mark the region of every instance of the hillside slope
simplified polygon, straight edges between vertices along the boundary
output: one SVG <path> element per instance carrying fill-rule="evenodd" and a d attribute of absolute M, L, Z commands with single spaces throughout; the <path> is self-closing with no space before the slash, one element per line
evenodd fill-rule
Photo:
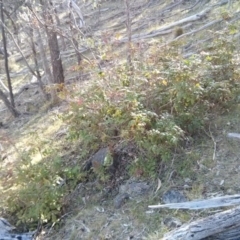
<path fill-rule="evenodd" d="M 117 180 L 102 185 L 100 179 L 89 179 L 85 182 L 81 182 L 73 189 L 69 190 L 69 195 L 64 200 L 63 215 L 58 218 L 52 226 L 45 225 L 37 239 L 137 239 L 160 239 L 163 233 L 171 229 L 172 225 L 166 223 L 168 219 L 177 218 L 169 222 L 187 222 L 209 213 L 201 213 L 174 212 L 165 210 L 157 211 L 149 211 L 148 205 L 157 204 L 162 201 L 163 194 L 170 189 L 175 189 L 185 194 L 187 199 L 199 199 L 228 194 L 234 194 L 239 192 L 239 172 L 238 161 L 240 157 L 238 143 L 234 140 L 225 138 L 227 132 L 240 132 L 239 117 L 239 106 L 236 102 L 228 111 L 218 115 L 212 114 L 208 130 L 204 130 L 201 134 L 192 137 L 184 148 L 184 155 L 180 152 L 175 152 L 169 167 L 161 164 L 158 177 L 145 179 L 135 177 L 129 179 L 129 175 L 116 176 Z M 57 153 L 63 159 L 66 166 L 70 166 L 79 164 L 78 160 L 85 150 L 80 143 L 72 143 L 68 142 L 69 126 L 63 119 L 65 115 L 71 111 L 71 103 L 76 100 L 74 93 L 82 92 L 83 96 L 102 73 L 108 74 L 111 70 L 123 65 L 127 58 L 129 33 L 126 28 L 127 11 L 123 1 L 98 1 L 98 7 L 94 8 L 90 1 L 81 8 L 86 24 L 85 37 L 82 41 L 83 53 L 85 59 L 82 70 L 75 70 L 75 57 L 73 47 L 61 52 L 65 67 L 67 90 L 61 97 L 63 101 L 57 106 L 51 106 L 43 102 L 36 86 L 32 83 L 26 91 L 22 91 L 22 86 L 26 86 L 31 78 L 21 62 L 21 69 L 12 69 L 19 72 L 20 76 L 12 73 L 14 80 L 14 93 L 20 92 L 16 98 L 16 103 L 20 110 L 31 113 L 23 115 L 16 119 L 12 119 L 2 103 L 0 103 L 1 122 L 0 133 L 1 166 L 0 173 L 1 178 L 0 185 L 1 191 L 5 193 L 0 196 L 0 203 L 4 215 L 8 210 L 4 208 L 6 199 L 13 196 L 14 185 L 17 178 L 13 177 L 19 162 L 25 162 L 27 166 L 31 157 L 32 168 L 42 161 L 46 153 L 49 164 Z M 236 1 L 221 1 L 207 0 L 191 2 L 186 0 L 170 1 L 139 0 L 130 2 L 131 30 L 132 47 L 137 61 L 144 60 L 156 45 L 160 49 L 169 44 L 177 44 L 179 55 L 184 59 L 188 59 L 194 54 L 200 54 L 205 47 L 216 39 L 224 30 L 234 28 L 234 34 L 228 39 L 239 38 L 239 19 L 240 3 Z M 139 189 L 148 189 L 144 193 L 126 197 L 127 189 L 131 183 L 138 184 Z M 124 188 L 122 202 L 118 208 L 115 203 L 121 187 Z M 134 146 L 129 146 L 127 155 L 132 159 L 135 157 Z M 100 79 L 104 85 L 111 85 L 106 80 Z M 65 15 L 64 9 L 60 9 L 63 20 Z M 90 68 L 88 59 L 95 62 Z M 36 167 L 36 171 L 41 172 L 41 168 Z M 15 220 L 13 216 L 9 216 L 10 220 Z M 19 179 L 24 179 L 24 172 Z M 55 175 L 54 168 L 51 174 Z"/>

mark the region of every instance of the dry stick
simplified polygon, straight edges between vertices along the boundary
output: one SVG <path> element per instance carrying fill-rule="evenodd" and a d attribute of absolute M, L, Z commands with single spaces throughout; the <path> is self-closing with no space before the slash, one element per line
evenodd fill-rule
<path fill-rule="evenodd" d="M 131 20 L 135 18 L 136 15 L 141 14 L 144 12 L 141 10 L 137 10 L 140 8 L 144 8 L 142 7 L 147 8 L 149 4 L 149 3 L 145 4 L 144 4 L 135 8 L 137 9 L 133 12 L 133 9 L 129 9 L 131 10 L 131 18 L 130 18 Z M 117 13 L 113 16 L 111 16 L 106 19 L 103 19 L 102 22 L 109 21 L 111 19 L 116 19 L 118 16 L 122 18 L 123 14 L 124 16 L 124 11 L 122 11 Z M 122 20 L 116 24 L 111 27 L 111 29 L 117 29 L 123 25 L 126 21 L 124 18 L 123 20 Z"/>
<path fill-rule="evenodd" d="M 195 1 L 197 2 L 192 6 L 181 11 L 182 12 L 190 10 L 194 8 L 198 3 L 202 1 L 203 0 L 197 0 L 199 1 Z"/>
<path fill-rule="evenodd" d="M 157 13 L 159 14 L 162 14 L 168 11 L 182 3 L 184 1 L 180 1 L 176 3 L 167 8 L 161 12 Z M 174 14 L 170 15 L 170 14 L 166 17 L 162 18 L 162 20 L 170 18 L 174 16 Z M 198 4 L 196 3 L 195 5 L 189 8 L 183 10 L 180 12 L 186 11 L 196 6 Z M 198 1 L 200 2 L 201 0 Z"/>
<path fill-rule="evenodd" d="M 214 145 L 213 156 L 213 162 L 215 160 L 216 152 L 216 147 L 217 145 L 215 140 L 213 136 L 211 131 L 210 130 L 210 125 L 209 128 L 209 133 L 211 134 L 208 134 L 205 130 L 204 128 L 204 130 L 205 134 L 212 139 Z"/>
<path fill-rule="evenodd" d="M 15 45 L 18 49 L 24 60 L 30 72 L 35 76 L 36 76 L 35 72 L 33 71 L 30 65 L 29 65 L 27 60 L 18 44 L 15 39 L 13 35 L 10 30 L 6 27 L 6 24 L 5 26 L 2 22 L 0 23 L 4 25 L 4 27 L 10 35 Z"/>
<path fill-rule="evenodd" d="M 85 26 L 85 23 L 81 9 L 75 2 L 71 0 L 70 2 L 71 6 L 76 12 L 80 19 L 79 26 L 81 27 Z"/>
<path fill-rule="evenodd" d="M 3 82 L 1 78 L 0 79 L 0 83 L 4 89 L 8 92 L 9 92 L 9 90 Z"/>
<path fill-rule="evenodd" d="M 168 42 L 162 46 L 160 47 L 166 46 L 166 44 L 169 44 L 176 41 L 177 40 L 186 36 L 188 36 L 203 30 L 211 26 L 212 25 L 222 22 L 222 20 L 216 20 L 214 21 L 213 21 L 197 29 L 187 33 L 185 33 L 178 37 Z M 173 31 L 171 30 L 167 30 L 162 32 L 161 31 L 155 32 L 156 33 L 146 35 L 141 38 L 142 39 L 150 38 L 151 37 L 155 37 L 160 35 L 164 35 L 169 33 Z M 138 39 L 133 39 L 133 41 L 136 40 L 140 40 Z"/>
<path fill-rule="evenodd" d="M 229 138 L 235 138 L 240 139 L 240 134 L 238 133 L 228 133 L 227 136 Z"/>
<path fill-rule="evenodd" d="M 127 17 L 126 21 L 127 35 L 127 61 L 131 70 L 133 70 L 132 59 L 132 48 L 131 50 L 132 46 L 131 47 L 132 43 L 132 32 L 131 25 L 130 12 L 131 12 L 129 0 L 125 0 L 126 10 L 126 19 Z"/>
<path fill-rule="evenodd" d="M 92 64 L 92 61 L 81 52 L 74 42 L 73 38 L 71 35 L 70 37 L 63 35 L 60 31 L 59 34 L 60 34 L 65 38 L 69 40 L 72 44 L 73 48 L 74 46 L 75 51 L 79 53 L 83 59 L 84 58 L 89 64 Z M 87 36 L 85 35 L 84 34 L 77 25 L 74 17 L 75 26 L 78 31 L 83 36 Z M 98 60 L 97 59 L 93 52 L 91 48 L 88 48 L 88 49 L 91 53 L 93 57 L 94 60 Z M 99 63 L 98 66 L 101 71 L 101 67 Z"/>
<path fill-rule="evenodd" d="M 72 44 L 75 50 L 79 52 L 83 58 L 89 62 L 90 63 L 92 63 L 91 60 L 84 55 L 78 50 L 80 49 L 77 49 L 72 40 L 70 37 L 64 35 L 57 29 L 56 28 L 47 26 L 47 28 L 52 29 L 50 30 L 55 31 L 60 35 L 69 40 Z M 44 27 L 45 27 L 45 25 L 37 15 L 33 9 L 30 9 L 30 10 L 34 15 L 40 24 Z"/>
<path fill-rule="evenodd" d="M 211 131 L 210 134 L 212 140 L 214 144 L 213 157 L 213 161 L 215 161 L 216 153 L 216 149 L 217 145 L 216 142 L 213 137 Z"/>
<path fill-rule="evenodd" d="M 187 202 L 175 203 L 164 204 L 152 205 L 148 206 L 149 208 L 154 209 L 160 209 L 164 208 L 173 209 L 184 209 L 193 210 L 208 209 L 213 208 L 226 207 L 240 205 L 240 194 L 237 194 L 233 195 L 229 195 L 207 199 L 199 200 L 195 200 Z"/>
<path fill-rule="evenodd" d="M 171 179 L 173 174 L 176 173 L 176 170 L 174 170 L 169 174 L 168 181 L 168 183 Z"/>
<path fill-rule="evenodd" d="M 165 9 L 161 12 L 158 14 L 163 14 L 165 12 L 170 10 L 175 7 L 179 5 L 184 1 L 182 0 L 178 2 L 171 5 L 171 6 L 165 8 L 167 9 Z"/>
<path fill-rule="evenodd" d="M 4 103 L 7 107 L 10 112 L 11 112 L 14 117 L 16 117 L 20 115 L 20 113 L 14 108 L 10 102 L 7 97 L 1 89 L 0 90 L 0 98 Z"/>
<path fill-rule="evenodd" d="M 224 20 L 216 20 L 214 21 L 209 23 L 200 28 L 189 33 L 184 34 L 180 36 L 179 37 L 174 39 L 174 40 L 172 41 L 177 40 L 182 37 L 195 33 L 208 27 L 214 24 L 220 23 Z M 214 39 L 214 37 L 209 37 L 211 38 L 208 38 L 196 43 L 197 44 L 195 44 L 190 47 L 193 47 L 197 45 L 199 46 L 202 43 L 207 42 Z M 236 16 L 238 16 L 229 22 L 231 23 L 233 23 L 238 20 L 239 20 L 240 16 L 239 12 L 238 11 L 235 15 Z M 188 57 L 193 55 L 195 53 L 189 53 L 184 55 L 184 58 L 188 58 Z M 239 37 L 240 34 L 236 34 L 235 36 L 234 34 L 234 39 L 240 38 Z"/>
<path fill-rule="evenodd" d="M 74 29 L 71 23 L 72 20 L 74 20 L 76 26 L 77 25 L 76 20 L 72 11 L 72 9 L 69 9 L 69 17 L 70 25 L 69 23 L 70 28 L 70 32 L 72 36 L 72 42 L 74 45 L 76 49 L 80 49 L 79 48 L 79 44 L 74 35 Z M 78 65 L 80 65 L 82 58 L 80 53 L 79 52 L 79 50 L 78 51 L 76 50 L 75 51 L 75 55 L 76 53 Z"/>
<path fill-rule="evenodd" d="M 161 29 L 151 34 L 145 34 L 133 35 L 132 37 L 132 41 L 136 41 L 140 40 L 157 36 L 162 35 L 168 34 L 168 33 L 172 32 L 172 30 L 168 30 L 164 31 Z M 164 47 L 166 44 L 170 44 L 170 43 L 175 41 L 186 36 L 188 36 L 192 34 L 196 33 L 209 27 L 215 24 L 217 24 L 223 21 L 222 19 L 218 20 L 215 20 L 197 29 L 187 33 L 183 34 L 180 36 L 174 39 L 163 45 Z M 180 23 L 178 22 L 174 23 L 173 22 L 173 26 L 176 26 Z M 124 38 L 120 41 L 125 42 L 126 42 L 126 38 Z"/>
<path fill-rule="evenodd" d="M 183 34 L 180 36 L 176 38 L 170 42 L 169 43 L 173 42 L 181 38 L 186 36 L 191 35 L 198 32 L 203 30 L 215 24 L 222 22 L 222 18 L 221 20 L 215 20 L 209 23 L 208 23 L 201 27 L 197 29 L 187 33 Z"/>
<path fill-rule="evenodd" d="M 179 21 L 173 23 L 161 28 L 153 34 L 144 34 L 140 35 L 141 34 L 136 34 L 132 36 L 132 40 L 139 40 L 139 36 L 140 36 L 140 39 L 152 37 L 159 35 L 163 32 L 166 31 L 171 31 L 171 28 L 175 27 L 181 24 L 187 23 L 199 20 L 203 18 L 203 17 L 212 9 L 208 8 L 199 13 L 183 19 Z M 127 38 L 124 38 L 120 41 L 124 42 L 127 41 Z M 184 34 L 185 36 L 191 34 L 195 32 L 195 31 L 190 32 L 192 33 Z M 214 23 L 216 23 L 216 21 L 211 22 Z M 208 23 L 207 26 L 205 27 L 208 27 Z M 177 39 L 176 37 L 175 41 Z M 219 21 L 221 20 L 216 20 Z M 201 30 L 203 29 L 202 27 Z M 181 36 L 183 36 L 182 34 Z"/>
<path fill-rule="evenodd" d="M 109 11 L 109 8 L 106 8 L 98 10 L 88 13 L 89 14 L 84 14 L 85 18 L 88 17 L 92 17 L 90 16 L 95 15 L 100 12 L 104 12 Z"/>

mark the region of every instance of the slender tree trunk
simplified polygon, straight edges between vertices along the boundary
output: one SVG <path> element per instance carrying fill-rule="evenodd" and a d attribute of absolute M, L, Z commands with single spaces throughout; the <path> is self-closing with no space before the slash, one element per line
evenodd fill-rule
<path fill-rule="evenodd" d="M 0 90 L 0 98 L 4 103 L 9 110 L 12 114 L 14 117 L 18 117 L 20 114 L 12 105 L 10 101 L 9 101 L 7 97 L 1 89 Z"/>
<path fill-rule="evenodd" d="M 74 46 L 75 51 L 77 58 L 78 65 L 80 65 L 82 58 L 80 53 L 78 49 L 78 42 L 74 36 L 74 29 L 73 25 L 74 21 L 74 16 L 72 12 L 72 4 L 70 4 L 69 9 L 69 13 L 70 25 L 70 29 L 72 37 L 72 42 Z"/>
<path fill-rule="evenodd" d="M 46 31 L 48 40 L 48 44 L 50 52 L 51 61 L 53 78 L 54 84 L 64 84 L 64 74 L 60 52 L 59 46 L 57 38 L 57 34 L 54 30 L 54 21 L 53 16 L 52 16 L 50 6 L 52 6 L 52 5 L 51 1 L 42 0 L 40 1 L 44 9 L 45 16 L 46 22 Z M 53 14 L 55 12 L 53 11 L 52 11 Z"/>
<path fill-rule="evenodd" d="M 35 65 L 36 71 L 36 75 L 40 88 L 45 99 L 48 100 L 49 98 L 49 97 L 45 90 L 44 85 L 41 78 L 41 74 L 40 74 L 38 61 L 36 47 L 35 48 L 34 38 L 33 29 L 29 29 L 30 38 L 31 46 L 33 54 L 33 57 Z"/>
<path fill-rule="evenodd" d="M 63 84 L 64 82 L 64 76 L 62 62 L 57 38 L 57 34 L 54 32 L 48 29 L 47 28 L 48 43 L 50 51 L 51 61 L 52 67 L 53 79 L 55 84 Z M 53 19 L 51 15 L 48 15 L 48 20 L 50 20 L 52 24 L 53 23 Z"/>
<path fill-rule="evenodd" d="M 61 33 L 60 37 L 63 51 L 64 50 L 65 51 L 67 47 L 63 36 L 62 35 Z M 61 27 L 61 23 L 57 13 L 57 12 L 56 8 L 54 11 L 56 20 L 58 27 Z"/>
<path fill-rule="evenodd" d="M 131 21 L 131 17 L 130 12 L 131 14 L 130 4 L 130 0 L 125 0 L 126 14 L 126 26 L 128 42 L 127 43 L 127 60 L 129 67 L 131 71 L 133 70 L 132 57 L 132 34 Z"/>
<path fill-rule="evenodd" d="M 38 43 L 40 55 L 42 62 L 44 71 L 48 80 L 49 85 L 50 84 L 53 83 L 53 79 L 50 67 L 49 66 L 47 58 L 45 51 L 43 42 L 42 37 L 40 31 L 41 30 L 37 28 L 36 30 Z"/>
<path fill-rule="evenodd" d="M 9 71 L 8 60 L 7 45 L 5 33 L 4 24 L 4 19 L 3 6 L 3 2 L 4 1 L 0 0 L 0 4 L 1 20 L 1 28 L 2 32 L 3 46 L 4 52 L 5 68 L 7 79 L 9 91 L 10 99 L 12 107 L 15 108 L 14 98 L 13 93 L 11 81 Z"/>
<path fill-rule="evenodd" d="M 48 63 L 47 57 L 45 51 L 43 42 L 41 34 L 40 29 L 37 28 L 36 30 L 37 36 L 40 55 L 42 62 L 44 71 L 49 85 L 53 84 L 54 83 L 52 73 Z M 54 88 L 50 87 L 51 100 L 54 102 L 58 101 L 57 100 L 57 96 L 56 92 Z"/>

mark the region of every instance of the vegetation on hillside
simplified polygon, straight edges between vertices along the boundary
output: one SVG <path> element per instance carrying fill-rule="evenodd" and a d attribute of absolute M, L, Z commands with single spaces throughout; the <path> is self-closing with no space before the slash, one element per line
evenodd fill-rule
<path fill-rule="evenodd" d="M 181 43 L 173 43 L 168 46 L 164 46 L 160 43 L 154 43 L 144 50 L 144 54 L 133 54 L 133 68 L 129 69 L 127 64 L 115 65 L 100 72 L 96 71 L 92 84 L 80 92 L 66 92 L 61 98 L 67 97 L 72 99 L 68 109 L 63 115 L 58 115 L 59 119 L 69 126 L 66 145 L 75 145 L 82 149 L 76 161 L 71 162 L 61 154 L 59 147 L 36 136 L 32 133 L 37 143 L 24 152 L 19 152 L 20 160 L 17 164 L 17 171 L 13 175 L 11 181 L 5 183 L 7 198 L 5 203 L 8 213 L 17 215 L 19 223 L 27 223 L 30 227 L 35 228 L 38 222 L 45 223 L 56 222 L 63 214 L 68 205 L 67 197 L 79 183 L 95 177 L 103 179 L 101 175 L 107 172 L 85 172 L 83 166 L 89 157 L 101 147 L 133 144 L 137 153 L 127 164 L 124 171 L 127 175 L 143 178 L 156 178 L 159 173 L 159 164 L 168 164 L 174 150 L 182 149 L 185 141 L 200 134 L 208 124 L 214 114 L 221 114 L 229 110 L 234 102 L 238 101 L 239 89 L 239 71 L 236 59 L 235 41 L 230 31 L 211 36 L 215 40 L 206 46 L 202 51 L 188 58 L 183 58 Z M 33 162 L 33 156 L 37 153 L 41 156 L 41 162 Z M 132 45 L 132 51 L 141 52 L 137 45 Z"/>

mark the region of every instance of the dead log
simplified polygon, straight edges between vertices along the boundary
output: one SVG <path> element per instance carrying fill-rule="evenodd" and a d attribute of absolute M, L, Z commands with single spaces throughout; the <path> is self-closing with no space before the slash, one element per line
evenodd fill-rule
<path fill-rule="evenodd" d="M 234 195 L 230 195 L 213 198 L 212 199 L 196 200 L 188 202 L 174 203 L 165 204 L 155 205 L 151 205 L 148 207 L 154 209 L 158 208 L 162 208 L 179 209 L 188 209 L 195 210 L 213 208 L 224 207 L 236 205 L 240 205 L 240 195 L 238 194 Z"/>
<path fill-rule="evenodd" d="M 156 36 L 161 34 L 161 32 L 164 32 L 174 28 L 175 27 L 180 25 L 190 23 L 199 20 L 203 19 L 211 10 L 211 8 L 206 8 L 206 9 L 202 11 L 197 14 L 187 17 L 178 21 L 167 25 L 162 27 L 159 29 L 155 31 Z M 140 39 L 144 37 L 144 38 L 149 37 L 148 34 L 144 33 L 146 34 L 136 34 L 132 35 L 132 39 L 135 40 L 140 38 Z M 127 41 L 127 38 L 125 37 L 121 39 L 121 42 L 123 42 Z"/>
<path fill-rule="evenodd" d="M 193 222 L 189 224 L 185 224 L 179 228 L 172 231 L 164 235 L 163 240 L 202 240 L 207 238 L 216 240 L 217 239 L 239 239 L 240 233 L 240 207 L 236 207 L 236 208 L 219 213 Z"/>
<path fill-rule="evenodd" d="M 172 231 L 164 235 L 163 240 L 202 240 L 235 240 L 240 239 L 240 206 L 233 209 L 221 212 L 211 216 L 206 217 L 184 225 L 179 228 Z M 189 202 L 175 203 L 148 206 L 150 208 L 154 209 L 159 208 L 182 209 L 188 209 L 195 210 L 213 208 L 230 206 L 235 205 L 240 205 L 240 194 L 235 195 L 218 197 L 210 199 L 202 200 L 197 200 Z"/>
<path fill-rule="evenodd" d="M 240 134 L 238 133 L 228 133 L 227 136 L 229 138 L 235 138 L 240 139 Z"/>

